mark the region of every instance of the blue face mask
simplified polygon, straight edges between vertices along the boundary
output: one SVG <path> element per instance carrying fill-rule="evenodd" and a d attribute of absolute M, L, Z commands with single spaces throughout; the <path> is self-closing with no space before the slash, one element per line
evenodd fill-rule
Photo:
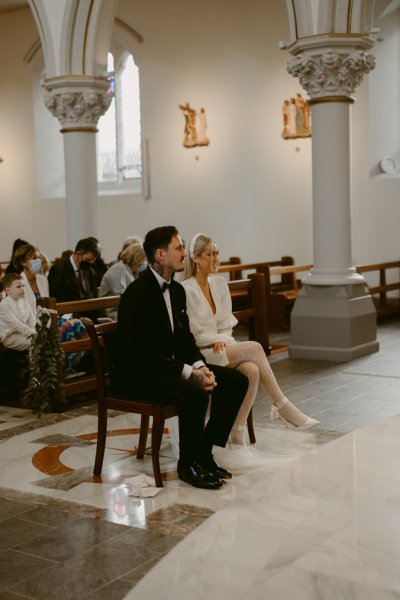
<path fill-rule="evenodd" d="M 42 263 L 41 259 L 31 259 L 33 260 L 29 261 L 29 268 L 32 273 L 37 274 L 41 272 L 42 270 Z"/>
<path fill-rule="evenodd" d="M 137 267 L 136 271 L 137 273 L 141 273 L 147 269 L 149 263 L 145 262 L 143 263 Z"/>

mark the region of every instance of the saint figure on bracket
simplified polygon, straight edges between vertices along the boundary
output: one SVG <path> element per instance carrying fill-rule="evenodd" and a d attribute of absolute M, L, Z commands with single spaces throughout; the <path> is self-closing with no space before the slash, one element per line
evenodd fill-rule
<path fill-rule="evenodd" d="M 304 100 L 301 94 L 297 92 L 296 97 L 289 98 L 290 100 L 285 99 L 282 107 L 283 125 L 282 137 L 285 139 L 290 139 L 304 137 L 311 137 L 311 122 L 310 105 L 308 100 Z"/>
<path fill-rule="evenodd" d="M 185 117 L 184 136 L 183 143 L 184 147 L 189 148 L 197 146 L 207 146 L 210 142 L 206 135 L 207 124 L 205 112 L 205 108 L 201 108 L 198 112 L 187 103 L 179 105 L 179 107 L 182 111 Z M 196 121 L 198 117 L 198 130 Z"/>

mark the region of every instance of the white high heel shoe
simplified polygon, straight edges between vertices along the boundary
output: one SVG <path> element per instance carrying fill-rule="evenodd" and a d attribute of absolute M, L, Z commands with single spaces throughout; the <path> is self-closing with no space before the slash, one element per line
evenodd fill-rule
<path fill-rule="evenodd" d="M 272 405 L 271 410 L 271 421 L 278 419 L 282 420 L 288 429 L 303 430 L 309 429 L 319 424 L 320 422 L 314 418 L 308 417 L 293 405 L 288 399 L 285 398 Z"/>

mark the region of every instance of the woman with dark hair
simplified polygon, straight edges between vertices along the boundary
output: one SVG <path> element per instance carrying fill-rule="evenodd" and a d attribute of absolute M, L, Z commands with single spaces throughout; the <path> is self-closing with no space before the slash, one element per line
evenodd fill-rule
<path fill-rule="evenodd" d="M 13 244 L 10 262 L 6 269 L 5 274 L 13 273 L 14 272 L 18 272 L 16 267 L 14 264 L 14 256 L 17 249 L 24 245 L 28 244 L 28 242 L 20 238 L 17 238 L 14 242 Z"/>

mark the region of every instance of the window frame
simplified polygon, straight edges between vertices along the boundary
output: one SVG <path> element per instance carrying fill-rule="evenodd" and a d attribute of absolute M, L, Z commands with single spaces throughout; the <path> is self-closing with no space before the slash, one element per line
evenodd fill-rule
<path fill-rule="evenodd" d="M 120 157 L 122 154 L 122 138 L 121 133 L 123 125 L 122 122 L 122 111 L 121 106 L 122 102 L 121 95 L 118 89 L 120 85 L 120 78 L 118 75 L 122 70 L 124 65 L 130 56 L 132 56 L 133 61 L 139 72 L 139 104 L 140 124 L 141 122 L 140 89 L 140 73 L 138 64 L 135 61 L 134 52 L 125 49 L 118 52 L 115 47 L 109 50 L 113 56 L 114 62 L 114 69 L 113 73 L 114 77 L 115 126 L 116 134 L 116 153 L 117 179 L 110 181 L 101 181 L 97 180 L 98 194 L 101 195 L 132 193 L 136 195 L 143 195 L 143 183 L 144 171 L 143 158 L 142 137 L 140 137 L 140 144 L 142 173 L 141 177 L 125 179 L 122 175 L 122 169 L 120 165 Z M 98 159 L 97 142 L 96 144 L 96 162 Z"/>

